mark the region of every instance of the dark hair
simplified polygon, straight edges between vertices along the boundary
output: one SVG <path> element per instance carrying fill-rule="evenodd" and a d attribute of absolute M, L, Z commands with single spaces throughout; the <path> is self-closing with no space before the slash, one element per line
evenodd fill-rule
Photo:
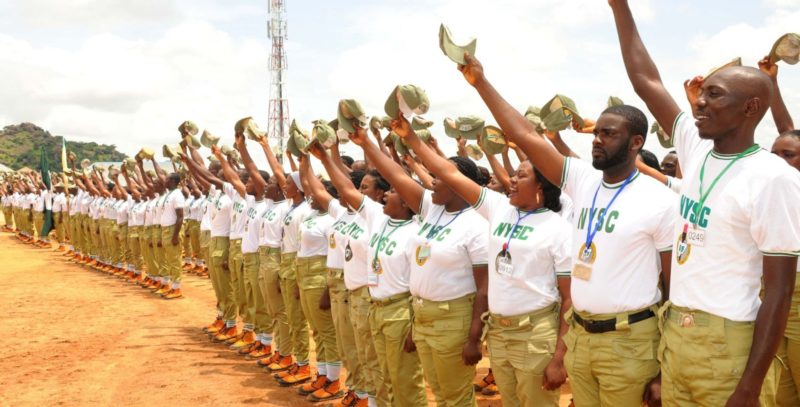
<path fill-rule="evenodd" d="M 655 154 L 650 151 L 643 148 L 639 151 L 639 155 L 644 163 L 646 165 L 656 170 L 660 171 L 660 165 L 658 160 Z"/>
<path fill-rule="evenodd" d="M 359 189 L 363 178 L 366 174 L 364 171 L 360 170 L 352 170 L 349 175 L 351 182 L 357 190 L 358 189 Z"/>
<path fill-rule="evenodd" d="M 671 150 L 673 151 L 670 151 L 666 154 L 668 155 L 673 154 L 677 154 L 676 150 Z"/>
<path fill-rule="evenodd" d="M 491 174 L 489 170 L 485 167 L 481 166 L 477 166 L 481 177 L 479 183 L 478 181 L 478 185 L 482 186 L 486 186 L 489 182 L 491 178 Z"/>
<path fill-rule="evenodd" d="M 544 202 L 543 206 L 554 212 L 560 212 L 562 208 L 560 197 L 561 195 L 561 189 L 546 179 L 542 173 L 541 173 L 534 167 L 534 173 L 537 180 L 542 187 Z"/>
<path fill-rule="evenodd" d="M 167 176 L 167 180 L 173 180 L 177 183 L 181 182 L 180 181 L 180 175 L 176 173 L 171 173 Z"/>
<path fill-rule="evenodd" d="M 347 155 L 342 155 L 341 158 L 342 163 L 343 163 L 349 168 L 353 166 L 354 160 L 353 158 Z"/>
<path fill-rule="evenodd" d="M 455 164 L 459 171 L 465 176 L 474 182 L 480 184 L 480 173 L 477 166 L 474 161 L 468 158 L 457 156 L 453 156 L 448 159 Z"/>
<path fill-rule="evenodd" d="M 332 182 L 327 180 L 323 180 L 321 181 L 325 189 L 334 199 L 338 199 L 339 197 L 338 191 L 334 186 Z"/>
<path fill-rule="evenodd" d="M 111 182 L 108 182 L 106 187 L 109 191 L 114 189 L 115 187 L 115 183 Z"/>
<path fill-rule="evenodd" d="M 367 171 L 365 175 L 371 176 L 375 181 L 376 187 L 384 191 L 388 191 L 391 189 L 391 185 L 389 183 L 375 168 L 371 170 Z"/>
<path fill-rule="evenodd" d="M 795 130 L 790 130 L 783 133 L 778 136 L 778 138 L 787 137 L 793 137 L 800 138 L 800 130 L 794 129 Z"/>
<path fill-rule="evenodd" d="M 264 182 L 266 182 L 268 183 L 270 179 L 270 174 L 267 172 L 262 170 L 258 170 L 259 173 L 262 178 L 263 178 Z"/>
<path fill-rule="evenodd" d="M 601 114 L 612 114 L 620 116 L 624 118 L 626 123 L 627 129 L 631 136 L 636 135 L 641 135 L 646 142 L 648 127 L 648 120 L 642 111 L 635 107 L 627 105 L 617 105 L 615 106 L 611 106 L 605 109 Z"/>

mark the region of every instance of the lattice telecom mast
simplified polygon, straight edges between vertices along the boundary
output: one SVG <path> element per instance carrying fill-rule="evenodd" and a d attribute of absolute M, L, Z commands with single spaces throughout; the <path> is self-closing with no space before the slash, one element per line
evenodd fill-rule
<path fill-rule="evenodd" d="M 285 143 L 288 137 L 289 113 L 288 101 L 285 97 L 284 90 L 284 72 L 288 68 L 284 44 L 287 37 L 287 24 L 285 16 L 285 0 L 268 0 L 268 35 L 272 43 L 272 50 L 269 61 L 271 80 L 269 111 L 268 135 L 274 141 L 270 144 L 277 145 L 281 153 L 285 151 Z M 282 162 L 283 158 L 282 154 L 277 158 Z"/>

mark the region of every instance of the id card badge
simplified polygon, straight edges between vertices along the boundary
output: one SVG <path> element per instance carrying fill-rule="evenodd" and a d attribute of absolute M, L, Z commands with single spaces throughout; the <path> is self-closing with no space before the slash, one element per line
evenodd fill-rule
<path fill-rule="evenodd" d="M 509 251 L 505 251 L 498 254 L 496 260 L 496 269 L 497 273 L 505 277 L 512 277 L 513 273 L 513 269 L 512 260 Z"/>
<path fill-rule="evenodd" d="M 431 256 L 431 247 L 430 243 L 426 242 L 419 247 L 419 253 L 418 258 L 423 261 L 424 261 L 428 260 Z"/>
<path fill-rule="evenodd" d="M 379 275 L 374 273 L 375 272 L 370 272 L 369 271 L 368 276 L 367 286 L 372 287 L 377 287 L 379 283 Z"/>
<path fill-rule="evenodd" d="M 586 281 L 590 280 L 592 272 L 592 265 L 579 260 L 575 260 L 575 263 L 573 267 L 572 273 L 572 277 L 575 278 Z"/>
<path fill-rule="evenodd" d="M 699 247 L 703 247 L 705 243 L 706 237 L 706 230 L 694 227 L 688 229 L 686 235 L 686 242 L 693 246 Z"/>

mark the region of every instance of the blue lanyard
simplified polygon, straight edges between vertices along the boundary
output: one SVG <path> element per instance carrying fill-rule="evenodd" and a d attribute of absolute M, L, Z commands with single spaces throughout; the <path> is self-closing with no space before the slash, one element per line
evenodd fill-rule
<path fill-rule="evenodd" d="M 426 240 L 429 241 L 435 236 L 438 231 L 443 229 L 450 225 L 454 221 L 463 213 L 466 207 L 462 208 L 454 217 L 439 229 L 437 229 L 438 224 L 442 216 L 446 212 L 446 208 L 445 210 L 444 206 L 438 217 L 435 224 L 432 226 L 430 231 L 426 235 Z"/>
<path fill-rule="evenodd" d="M 595 206 L 598 193 L 602 186 L 602 182 L 598 186 L 593 198 L 592 205 L 590 210 L 587 231 L 587 235 L 585 244 L 585 248 L 589 249 L 596 234 L 602 226 L 605 214 L 607 214 L 613 204 L 617 198 L 625 188 L 632 180 L 637 173 L 635 169 L 628 177 L 614 195 L 605 209 L 598 216 L 597 223 L 592 227 L 593 216 L 595 211 Z"/>
<path fill-rule="evenodd" d="M 521 222 L 523 220 L 532 214 L 544 212 L 548 209 L 545 208 L 540 208 L 531 212 L 526 212 L 525 216 L 520 216 L 522 211 L 517 208 L 517 214 L 518 218 L 515 224 L 512 228 L 509 234 L 508 240 L 503 246 L 503 251 L 508 251 L 509 249 L 511 240 L 515 231 Z"/>

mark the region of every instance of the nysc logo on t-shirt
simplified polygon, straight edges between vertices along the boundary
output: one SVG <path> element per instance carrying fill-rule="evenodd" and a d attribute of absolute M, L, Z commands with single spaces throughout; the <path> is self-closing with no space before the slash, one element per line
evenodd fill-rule
<path fill-rule="evenodd" d="M 444 228 L 444 226 L 433 226 L 429 223 L 425 223 L 418 233 L 420 235 L 430 236 L 430 240 L 443 241 L 451 232 L 451 228 Z M 431 229 L 429 234 L 429 229 Z"/>
<path fill-rule="evenodd" d="M 612 233 L 616 227 L 615 222 L 619 217 L 619 213 L 617 210 L 613 210 L 606 216 L 604 216 L 603 223 L 598 230 L 607 233 Z M 584 230 L 589 220 L 589 217 L 591 210 L 590 208 L 582 208 L 578 220 L 578 229 Z M 605 210 L 604 208 L 595 208 L 592 217 L 592 222 L 597 222 L 598 218 L 602 215 Z"/>
<path fill-rule="evenodd" d="M 358 239 L 364 231 L 364 229 L 354 222 L 348 224 L 344 227 L 338 230 L 345 236 L 348 236 L 353 239 Z"/>
<path fill-rule="evenodd" d="M 235 211 L 240 214 L 242 213 L 244 208 L 244 204 L 240 202 L 236 202 L 233 206 L 234 211 Z"/>
<path fill-rule="evenodd" d="M 700 212 L 699 220 L 695 215 L 698 211 L 699 203 L 689 198 L 682 194 L 680 204 L 680 213 L 681 217 L 702 228 L 707 228 L 708 222 L 708 218 L 711 213 L 711 209 L 704 206 Z"/>
<path fill-rule="evenodd" d="M 268 210 L 263 216 L 263 218 L 268 222 L 272 222 L 275 218 L 277 214 L 276 213 L 274 210 Z"/>
<path fill-rule="evenodd" d="M 493 234 L 495 236 L 506 238 L 511 234 L 511 235 L 511 239 L 520 240 L 527 240 L 530 232 L 533 232 L 534 228 L 530 226 L 517 226 L 515 230 L 514 228 L 514 224 L 503 222 L 501 222 L 494 231 Z M 511 230 L 514 229 L 513 234 Z"/>
<path fill-rule="evenodd" d="M 378 240 L 381 240 L 378 244 L 378 252 L 382 252 L 389 256 L 393 255 L 395 249 L 397 245 L 397 242 L 393 240 L 389 240 L 389 237 L 380 237 L 378 233 L 374 233 L 370 239 L 369 247 L 374 249 Z"/>

